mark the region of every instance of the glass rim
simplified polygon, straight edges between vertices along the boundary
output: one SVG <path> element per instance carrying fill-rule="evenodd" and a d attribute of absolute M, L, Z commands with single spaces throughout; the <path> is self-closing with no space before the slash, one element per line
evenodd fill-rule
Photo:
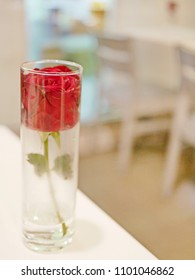
<path fill-rule="evenodd" d="M 41 60 L 31 60 L 23 62 L 20 67 L 22 69 L 20 70 L 26 71 L 32 74 L 37 74 L 55 76 L 60 76 L 64 75 L 64 76 L 76 74 L 80 74 L 81 75 L 83 71 L 83 67 L 79 64 L 71 61 L 62 60 L 54 59 L 45 59 Z M 74 69 L 70 72 L 55 72 L 43 71 L 35 69 L 32 69 L 26 65 L 30 64 L 29 65 L 33 63 L 52 63 L 57 64 L 56 67 L 59 63 L 59 65 L 71 66 L 77 68 L 75 69 Z M 47 67 L 51 67 L 53 66 L 49 66 Z"/>

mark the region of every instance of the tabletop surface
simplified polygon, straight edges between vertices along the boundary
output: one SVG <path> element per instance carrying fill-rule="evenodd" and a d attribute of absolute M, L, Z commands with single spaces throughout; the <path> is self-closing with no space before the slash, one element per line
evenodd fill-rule
<path fill-rule="evenodd" d="M 188 44 L 188 42 L 195 42 L 195 30 L 192 28 L 170 25 L 164 25 L 166 26 L 162 26 L 140 27 L 131 27 L 127 26 L 126 29 L 124 28 L 116 33 L 118 33 L 129 36 L 138 40 L 142 40 L 152 42 L 157 42 L 168 46 L 172 46 L 183 45 Z"/>
<path fill-rule="evenodd" d="M 17 259 L 22 260 L 29 259 L 75 259 L 79 260 L 86 259 L 132 259 L 136 260 L 141 259 L 156 259 L 156 257 L 151 253 L 134 238 L 121 227 L 105 213 L 80 191 L 78 189 L 77 196 L 76 223 L 76 232 L 72 243 L 67 246 L 64 252 L 57 254 L 43 254 L 32 252 L 23 245 L 22 238 L 22 234 L 21 199 L 22 195 L 21 180 L 21 159 L 20 142 L 18 137 L 6 127 L 0 125 L 0 214 L 0 220 L 1 224 L 0 233 L 0 259 Z"/>

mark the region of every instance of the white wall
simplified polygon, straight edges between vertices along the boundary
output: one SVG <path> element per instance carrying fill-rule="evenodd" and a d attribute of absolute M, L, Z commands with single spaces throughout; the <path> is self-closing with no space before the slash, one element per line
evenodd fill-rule
<path fill-rule="evenodd" d="M 167 8 L 168 0 L 115 0 L 115 4 L 108 18 L 107 25 L 108 30 L 120 33 L 128 34 L 128 30 L 134 27 L 157 27 L 163 27 L 159 29 L 160 31 L 164 27 L 177 26 L 193 28 L 195 29 L 195 17 L 194 13 L 195 9 L 195 0 L 175 0 L 178 5 L 177 12 L 174 18 L 171 18 Z M 139 73 L 141 78 L 146 81 L 155 83 L 160 86 L 164 86 L 174 90 L 179 84 L 179 74 L 177 62 L 174 49 L 171 47 L 159 44 L 148 43 L 143 40 L 138 46 L 137 50 L 137 58 Z M 159 30 L 154 28 L 153 30 Z"/>
<path fill-rule="evenodd" d="M 23 10 L 22 1 L 16 0 L 0 0 L 0 34 L 1 38 L 0 43 L 0 124 L 4 124 L 12 127 L 19 126 L 20 120 L 20 66 L 21 62 L 25 59 L 25 39 L 24 35 L 23 14 Z"/>
<path fill-rule="evenodd" d="M 174 0 L 178 5 L 177 13 L 176 13 L 175 17 L 171 19 L 167 9 L 168 0 L 113 0 L 113 7 L 108 18 L 107 25 L 115 30 L 115 31 L 126 30 L 130 27 L 147 26 L 161 26 L 169 24 L 173 24 L 185 26 L 195 27 L 195 18 L 194 14 L 195 8 L 195 0 Z"/>
<path fill-rule="evenodd" d="M 195 10 L 195 1 L 193 0 L 179 0 L 175 1 L 178 3 L 178 11 L 177 15 L 178 25 L 186 26 L 195 28 L 195 14 L 194 16 Z"/>

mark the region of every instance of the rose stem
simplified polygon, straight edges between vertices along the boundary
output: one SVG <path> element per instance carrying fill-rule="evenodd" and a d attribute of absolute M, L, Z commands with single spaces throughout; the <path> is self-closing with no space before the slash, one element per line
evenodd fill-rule
<path fill-rule="evenodd" d="M 44 142 L 44 155 L 46 160 L 47 168 L 47 173 L 49 184 L 50 193 L 52 198 L 53 203 L 58 219 L 62 226 L 63 237 L 67 232 L 67 227 L 64 222 L 59 210 L 59 209 L 54 192 L 53 186 L 52 184 L 50 171 L 49 166 L 49 147 L 48 136 Z"/>

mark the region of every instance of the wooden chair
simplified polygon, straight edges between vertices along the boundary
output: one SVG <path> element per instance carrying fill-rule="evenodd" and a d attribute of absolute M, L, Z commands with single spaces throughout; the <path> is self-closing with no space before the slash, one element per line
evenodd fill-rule
<path fill-rule="evenodd" d="M 100 103 L 101 108 L 101 101 L 107 98 L 107 102 L 116 107 L 120 107 L 121 119 L 121 126 L 119 138 L 119 146 L 118 161 L 119 167 L 123 169 L 127 167 L 132 156 L 134 140 L 135 136 L 140 135 L 148 134 L 159 131 L 163 131 L 169 129 L 170 121 L 165 118 L 155 118 L 158 116 L 163 116 L 173 112 L 177 95 L 173 92 L 168 91 L 168 90 L 145 84 L 143 85 L 140 80 L 136 62 L 136 41 L 131 38 L 102 33 L 97 35 L 98 44 L 97 55 L 99 66 Z M 113 79 L 109 79 L 111 75 Z"/>
<path fill-rule="evenodd" d="M 176 108 L 174 115 L 167 152 L 166 156 L 164 177 L 163 184 L 163 191 L 164 195 L 170 195 L 173 191 L 179 167 L 180 159 L 182 148 L 183 142 L 195 148 L 195 114 L 193 113 L 195 94 L 195 52 L 185 47 L 180 47 L 178 51 L 180 61 L 181 83 L 181 87 Z"/>

